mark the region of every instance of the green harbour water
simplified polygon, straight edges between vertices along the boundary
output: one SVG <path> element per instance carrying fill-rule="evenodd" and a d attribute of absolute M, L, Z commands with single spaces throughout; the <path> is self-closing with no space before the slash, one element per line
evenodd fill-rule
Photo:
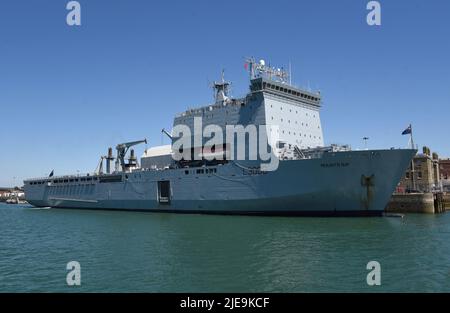
<path fill-rule="evenodd" d="M 368 218 L 319 218 L 231 216 L 51 209 L 35 209 L 28 205 L 9 205 L 0 203 L 0 292 L 238 292 L 427 292 L 450 291 L 450 214 L 432 215 L 407 215 L 403 218 L 384 217 Z M 66 281 L 68 261 L 78 261 L 81 266 L 81 286 L 67 286 Z M 373 260 L 381 264 L 381 286 L 367 286 L 367 263 Z"/>

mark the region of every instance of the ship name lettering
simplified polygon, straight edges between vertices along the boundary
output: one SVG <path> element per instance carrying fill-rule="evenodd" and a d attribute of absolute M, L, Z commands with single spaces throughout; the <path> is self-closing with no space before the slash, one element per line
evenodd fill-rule
<path fill-rule="evenodd" d="M 258 175 L 267 174 L 267 172 L 265 171 L 260 170 L 262 169 L 243 169 L 243 175 Z"/>
<path fill-rule="evenodd" d="M 325 168 L 338 167 L 345 167 L 349 166 L 350 163 L 348 162 L 335 162 L 331 163 L 321 163 L 321 165 L 320 166 Z"/>

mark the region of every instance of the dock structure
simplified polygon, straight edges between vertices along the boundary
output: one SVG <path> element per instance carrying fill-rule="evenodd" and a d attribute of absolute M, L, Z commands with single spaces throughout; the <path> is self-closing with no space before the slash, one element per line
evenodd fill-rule
<path fill-rule="evenodd" d="M 430 192 L 426 193 L 413 193 L 393 194 L 388 204 L 385 209 L 386 212 L 391 213 L 425 213 L 434 214 L 443 213 L 450 209 L 450 194 L 442 193 L 433 193 Z"/>
<path fill-rule="evenodd" d="M 443 195 L 443 199 L 445 210 L 450 211 L 450 193 L 444 193 Z"/>
<path fill-rule="evenodd" d="M 433 214 L 442 213 L 450 209 L 450 193 L 443 187 L 443 183 L 447 177 L 444 170 L 444 165 L 437 153 L 432 153 L 428 147 L 424 146 L 421 153 L 417 154 L 413 159 L 410 165 L 385 209 L 386 213 L 431 213 Z"/>
<path fill-rule="evenodd" d="M 18 202 L 25 199 L 25 197 L 23 189 L 18 187 L 10 187 L 6 188 L 0 187 L 0 202 L 12 203 L 13 200 Z"/>

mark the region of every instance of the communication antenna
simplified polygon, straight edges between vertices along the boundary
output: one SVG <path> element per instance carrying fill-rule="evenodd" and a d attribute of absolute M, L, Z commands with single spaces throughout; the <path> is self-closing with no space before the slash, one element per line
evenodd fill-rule
<path fill-rule="evenodd" d="M 265 77 L 269 79 L 283 83 L 287 83 L 289 78 L 290 74 L 282 68 L 276 68 L 266 64 L 266 61 L 262 59 L 258 62 L 256 62 L 255 58 L 251 57 L 246 59 L 245 68 L 249 71 L 250 79 L 253 79 L 261 77 Z"/>

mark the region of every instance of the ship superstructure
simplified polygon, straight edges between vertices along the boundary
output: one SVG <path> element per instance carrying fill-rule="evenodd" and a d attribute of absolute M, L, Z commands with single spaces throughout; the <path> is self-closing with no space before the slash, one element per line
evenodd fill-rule
<path fill-rule="evenodd" d="M 400 149 L 351 151 L 349 146 L 325 146 L 320 118 L 321 93 L 303 90 L 289 83 L 289 72 L 268 66 L 262 61 L 257 62 L 250 57 L 246 64 L 250 74 L 250 86 L 248 94 L 241 98 L 232 98 L 229 91 L 230 83 L 226 82 L 223 75 L 221 81 L 214 83 L 215 98 L 212 104 L 183 112 L 175 116 L 172 132 L 162 130 L 171 139 L 171 145 L 147 148 L 138 163 L 131 147 L 147 141 L 143 140 L 116 145 L 116 157 L 110 148 L 107 155 L 102 157 L 95 173 L 88 175 L 74 175 L 25 180 L 26 200 L 33 205 L 64 208 L 110 209 L 233 214 L 308 215 L 378 215 L 382 213 L 387 202 L 416 151 L 412 149 Z M 211 136 L 203 136 L 211 129 L 226 130 L 232 126 L 246 130 L 243 136 L 247 153 L 240 157 L 238 149 L 234 148 L 240 136 L 227 137 L 224 130 L 221 136 L 222 141 L 211 143 Z M 252 159 L 251 126 L 258 127 L 258 136 L 262 132 L 266 137 L 259 136 L 256 146 L 265 148 L 276 161 L 276 167 L 269 170 L 264 166 L 268 162 L 258 155 Z M 188 147 L 178 144 L 188 132 Z M 103 165 L 106 161 L 106 172 Z"/>

